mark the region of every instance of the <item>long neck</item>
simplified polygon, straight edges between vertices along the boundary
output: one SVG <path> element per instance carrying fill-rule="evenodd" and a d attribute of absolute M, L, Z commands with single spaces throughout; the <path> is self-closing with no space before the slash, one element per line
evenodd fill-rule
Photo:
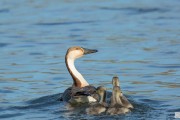
<path fill-rule="evenodd" d="M 102 103 L 106 101 L 106 91 L 103 92 L 105 93 L 101 93 L 100 98 L 99 104 L 100 103 Z"/>
<path fill-rule="evenodd" d="M 71 58 L 68 58 L 67 54 L 65 58 L 66 66 L 69 72 L 73 79 L 73 83 L 74 81 L 73 85 L 77 87 L 84 87 L 90 85 L 88 83 L 84 78 L 77 70 L 74 65 L 74 63 L 75 59 Z"/>
<path fill-rule="evenodd" d="M 122 100 L 121 102 L 120 95 L 118 93 L 114 93 L 113 91 L 113 95 L 112 98 L 113 96 L 112 100 L 113 99 L 111 104 L 113 105 L 117 104 L 122 105 Z"/>

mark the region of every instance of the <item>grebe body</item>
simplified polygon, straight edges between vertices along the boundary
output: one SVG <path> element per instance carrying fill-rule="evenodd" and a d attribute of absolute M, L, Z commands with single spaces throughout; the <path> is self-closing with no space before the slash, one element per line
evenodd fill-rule
<path fill-rule="evenodd" d="M 120 87 L 119 83 L 120 85 L 119 78 L 117 77 L 113 77 L 112 81 L 113 87 L 113 89 L 111 98 L 109 107 L 106 113 L 111 115 L 118 114 L 125 114 L 131 111 L 130 108 L 133 108 L 132 104 L 131 104 L 123 94 L 120 88 Z"/>
<path fill-rule="evenodd" d="M 106 89 L 103 87 L 101 86 L 97 88 L 96 92 L 99 96 L 99 97 L 98 101 L 90 104 L 90 107 L 87 108 L 86 111 L 87 114 L 96 115 L 100 114 L 106 111 L 107 106 L 108 106 L 106 102 Z"/>

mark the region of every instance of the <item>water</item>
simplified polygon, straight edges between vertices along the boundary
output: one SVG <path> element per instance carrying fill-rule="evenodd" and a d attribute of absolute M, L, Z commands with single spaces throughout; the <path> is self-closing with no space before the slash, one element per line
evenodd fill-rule
<path fill-rule="evenodd" d="M 0 61 L 0 119 L 23 119 L 103 119 L 174 119 L 174 112 L 180 112 L 180 81 L 180 55 L 180 47 L 179 34 L 180 28 L 179 24 L 180 0 L 150 0 L 138 0 L 134 1 L 130 0 L 123 1 L 113 0 L 93 0 L 89 1 L 77 0 L 76 1 L 70 0 L 56 0 L 52 1 L 48 0 L 18 0 L 14 1 L 10 0 L 0 0 L 0 52 L 1 50 Z M 72 80 L 67 71 L 64 61 L 64 56 L 68 48 L 76 45 L 88 48 L 99 49 L 98 53 L 85 56 L 76 62 L 77 69 L 82 73 L 89 83 L 96 86 L 103 85 L 110 91 L 112 90 L 111 80 L 114 75 L 119 75 L 121 82 L 121 87 L 124 93 L 130 97 L 129 99 L 134 101 L 135 109 L 131 113 L 126 115 L 110 116 L 105 115 L 95 116 L 91 116 L 84 114 L 80 114 L 74 111 L 69 111 L 65 103 L 56 100 L 63 91 L 72 84 Z"/>

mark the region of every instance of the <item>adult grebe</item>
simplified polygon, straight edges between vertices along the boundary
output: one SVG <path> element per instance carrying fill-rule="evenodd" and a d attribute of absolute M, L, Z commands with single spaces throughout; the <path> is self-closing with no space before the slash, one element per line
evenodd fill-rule
<path fill-rule="evenodd" d="M 94 94 L 96 90 L 97 89 L 93 86 L 90 86 L 89 84 L 84 78 L 77 70 L 74 65 L 75 60 L 78 58 L 82 57 L 84 55 L 94 53 L 98 51 L 93 49 L 88 49 L 77 46 L 76 46 L 68 49 L 66 54 L 65 59 L 66 66 L 69 72 L 72 77 L 73 81 L 73 85 L 67 89 L 66 89 L 62 95 L 61 99 L 64 101 L 68 101 L 73 97 L 76 99 L 77 98 L 73 96 L 83 96 L 87 98 L 90 102 L 92 98 L 92 101 L 96 101 L 97 100 L 93 99 L 92 94 Z M 82 97 L 83 99 L 84 101 L 84 98 Z M 71 101 L 73 101 L 72 99 Z"/>
<path fill-rule="evenodd" d="M 108 105 L 107 106 L 106 99 L 106 88 L 105 88 L 101 86 L 97 88 L 96 92 L 99 96 L 99 98 L 98 102 L 92 103 L 91 103 L 89 108 L 86 108 L 86 113 L 88 114 L 95 115 L 105 112 Z"/>

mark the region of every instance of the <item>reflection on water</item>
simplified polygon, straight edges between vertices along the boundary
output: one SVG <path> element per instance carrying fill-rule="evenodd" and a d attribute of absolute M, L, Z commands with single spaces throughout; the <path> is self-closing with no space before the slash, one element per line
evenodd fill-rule
<path fill-rule="evenodd" d="M 7 119 L 105 119 L 174 119 L 174 112 L 180 112 L 180 101 L 179 90 L 180 86 L 179 79 L 180 72 L 179 41 L 179 6 L 180 2 L 176 0 L 172 1 L 153 0 L 149 1 L 139 0 L 135 2 L 130 0 L 124 1 L 107 1 L 103 0 L 83 1 L 79 0 L 75 1 L 58 0 L 52 1 L 47 0 L 39 1 L 33 0 L 29 1 L 15 0 L 17 1 L 5 0 L 1 0 L 0 3 L 0 27 L 0 49 L 1 53 L 0 60 L 0 118 Z M 84 46 L 84 47 L 98 49 L 98 53 L 92 55 L 88 55 L 76 61 L 77 69 L 83 74 L 90 84 L 97 86 L 104 85 L 110 92 L 112 89 L 111 80 L 113 75 L 118 75 L 120 78 L 122 90 L 134 104 L 135 108 L 131 113 L 126 115 L 110 116 L 105 115 L 95 116 L 91 116 L 68 110 L 65 103 L 57 100 L 63 91 L 72 84 L 72 80 L 67 71 L 64 61 L 64 56 L 68 48 L 75 45 Z"/>

